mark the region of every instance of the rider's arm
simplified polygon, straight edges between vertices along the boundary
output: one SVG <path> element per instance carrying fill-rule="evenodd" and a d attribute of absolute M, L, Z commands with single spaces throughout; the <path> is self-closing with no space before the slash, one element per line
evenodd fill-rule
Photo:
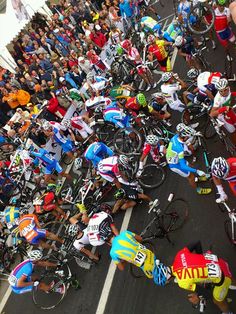
<path fill-rule="evenodd" d="M 38 261 L 33 263 L 37 265 L 37 266 L 46 267 L 57 267 L 58 266 L 57 263 L 55 263 L 47 261 Z"/>
<path fill-rule="evenodd" d="M 186 88 L 187 86 L 187 85 L 183 80 L 178 77 L 178 78 L 175 79 L 180 83 L 180 84 L 182 88 Z"/>
<path fill-rule="evenodd" d="M 111 225 L 111 229 L 112 231 L 115 236 L 119 235 L 119 232 L 115 225 L 112 223 Z"/>
<path fill-rule="evenodd" d="M 22 275 L 17 281 L 17 287 L 21 287 L 21 288 L 29 286 L 32 286 L 33 285 L 33 281 L 28 282 L 26 281 L 28 277 L 27 275 Z"/>
<path fill-rule="evenodd" d="M 136 240 L 140 243 L 142 243 L 143 239 L 140 235 L 135 234 L 135 236 L 134 236 Z"/>
<path fill-rule="evenodd" d="M 185 153 L 181 153 L 181 156 L 179 156 L 179 162 L 181 170 L 188 172 L 195 173 L 197 173 L 197 169 L 190 167 L 188 165 L 183 155 Z"/>
<path fill-rule="evenodd" d="M 125 265 L 127 262 L 123 260 L 122 260 L 117 264 L 116 264 L 119 270 L 123 271 L 125 267 Z"/>

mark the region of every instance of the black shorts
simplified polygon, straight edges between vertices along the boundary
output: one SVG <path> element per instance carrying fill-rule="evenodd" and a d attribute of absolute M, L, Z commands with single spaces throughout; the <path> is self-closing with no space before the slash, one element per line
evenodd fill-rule
<path fill-rule="evenodd" d="M 129 186 L 123 186 L 124 189 L 126 193 L 126 197 L 125 198 L 129 200 L 134 200 L 134 201 L 138 200 L 138 191 L 136 189 L 132 188 Z"/>

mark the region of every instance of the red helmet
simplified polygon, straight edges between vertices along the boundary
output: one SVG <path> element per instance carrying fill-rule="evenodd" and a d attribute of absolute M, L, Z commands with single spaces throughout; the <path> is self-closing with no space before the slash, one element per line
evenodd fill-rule
<path fill-rule="evenodd" d="M 127 39 L 123 41 L 121 45 L 123 49 L 127 50 L 129 47 L 130 46 L 132 45 L 130 40 Z"/>

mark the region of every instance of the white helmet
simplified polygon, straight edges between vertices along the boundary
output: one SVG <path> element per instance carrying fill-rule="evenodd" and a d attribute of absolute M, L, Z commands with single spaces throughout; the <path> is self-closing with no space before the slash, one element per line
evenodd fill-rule
<path fill-rule="evenodd" d="M 42 127 L 45 131 L 49 130 L 53 127 L 52 126 L 49 121 L 47 121 L 47 120 L 43 122 Z"/>
<path fill-rule="evenodd" d="M 183 43 L 184 41 L 184 37 L 179 35 L 179 36 L 176 37 L 175 42 L 176 43 L 174 43 L 176 47 L 180 47 Z"/>
<path fill-rule="evenodd" d="M 69 225 L 69 226 L 66 231 L 69 236 L 73 237 L 77 235 L 79 231 L 80 230 L 78 225 L 74 224 L 73 224 Z"/>
<path fill-rule="evenodd" d="M 39 250 L 31 250 L 33 251 L 28 252 L 28 257 L 30 260 L 35 261 L 42 259 L 43 255 L 43 253 Z"/>
<path fill-rule="evenodd" d="M 83 159 L 79 157 L 75 159 L 74 162 L 74 168 L 77 170 L 82 168 Z"/>
<path fill-rule="evenodd" d="M 146 138 L 146 142 L 151 145 L 154 146 L 156 146 L 157 145 L 159 140 L 158 136 L 154 135 L 148 135 Z"/>
<path fill-rule="evenodd" d="M 228 87 L 228 80 L 225 78 L 223 78 L 219 80 L 215 85 L 216 89 L 219 91 L 223 90 Z"/>
<path fill-rule="evenodd" d="M 165 72 L 164 74 L 163 72 L 161 79 L 163 82 L 167 82 L 173 77 L 173 73 L 171 72 Z"/>
<path fill-rule="evenodd" d="M 219 158 L 214 158 L 212 163 L 211 166 L 211 171 L 214 176 L 223 179 L 221 178 L 226 178 L 228 174 L 229 170 L 229 166 L 226 159 L 222 157 L 217 157 Z"/>
<path fill-rule="evenodd" d="M 125 155 L 120 155 L 118 159 L 118 164 L 122 165 L 125 169 L 130 169 L 130 165 L 129 162 L 130 162 L 129 158 Z"/>
<path fill-rule="evenodd" d="M 39 197 L 40 198 L 37 198 L 33 200 L 33 204 L 34 206 L 37 205 L 42 205 L 43 203 L 43 199 Z"/>
<path fill-rule="evenodd" d="M 191 68 L 187 73 L 187 77 L 191 79 L 193 79 L 197 78 L 199 74 L 199 70 L 195 68 Z"/>
<path fill-rule="evenodd" d="M 176 127 L 176 131 L 178 132 L 181 137 L 190 137 L 195 135 L 196 133 L 196 131 L 192 128 L 188 126 L 183 123 L 179 123 Z"/>
<path fill-rule="evenodd" d="M 66 127 L 67 129 L 70 125 L 70 120 L 68 119 L 64 119 L 61 121 L 61 125 Z"/>

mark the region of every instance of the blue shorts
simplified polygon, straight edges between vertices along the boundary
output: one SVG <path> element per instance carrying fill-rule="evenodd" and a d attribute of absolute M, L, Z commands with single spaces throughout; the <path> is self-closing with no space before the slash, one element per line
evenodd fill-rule
<path fill-rule="evenodd" d="M 186 178 L 187 177 L 191 174 L 189 173 L 191 172 L 183 170 L 179 167 L 177 166 L 179 165 L 173 166 L 171 166 L 169 165 L 170 170 L 180 175 L 181 176 Z"/>
<path fill-rule="evenodd" d="M 68 142 L 67 140 L 65 144 L 64 142 L 61 146 L 64 153 L 71 152 L 73 150 L 73 146 L 71 141 L 69 139 Z"/>
<path fill-rule="evenodd" d="M 61 173 L 63 170 L 58 161 L 57 160 L 53 160 L 55 161 L 51 164 L 46 166 L 45 170 L 45 174 L 53 174 L 51 173 L 55 170 L 59 173 Z"/>
<path fill-rule="evenodd" d="M 43 229 L 34 228 L 34 231 L 38 234 L 32 238 L 30 242 L 29 240 L 29 243 L 35 245 L 39 244 L 39 240 L 47 238 L 46 237 L 46 231 L 47 230 Z"/>

